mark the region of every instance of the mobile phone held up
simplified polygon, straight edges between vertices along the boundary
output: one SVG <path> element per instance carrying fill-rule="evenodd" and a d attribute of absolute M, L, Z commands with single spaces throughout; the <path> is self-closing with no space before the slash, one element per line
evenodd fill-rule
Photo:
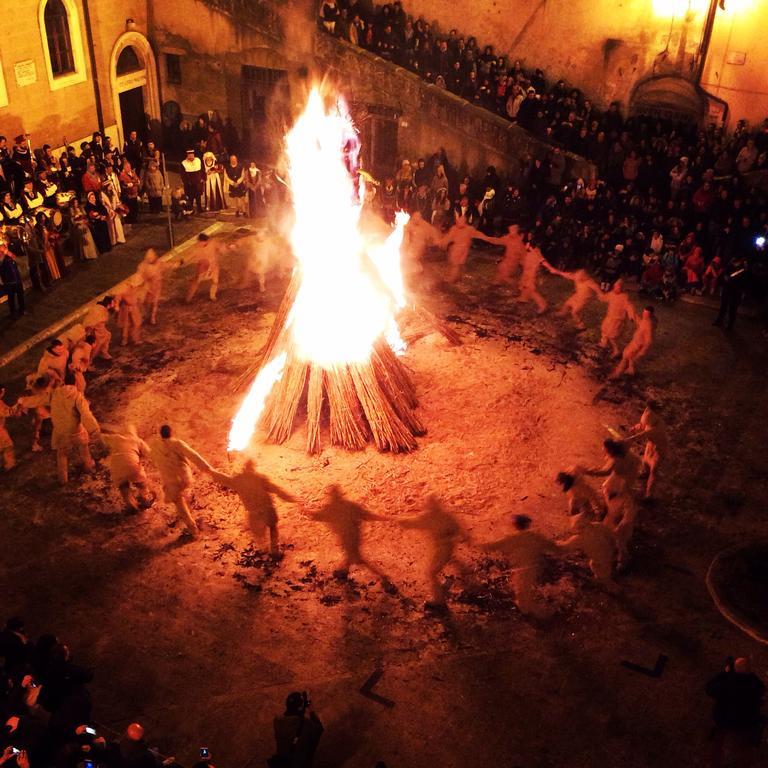
<path fill-rule="evenodd" d="M 210 752 L 208 748 L 206 747 L 201 747 L 200 750 L 200 758 L 203 759 L 209 759 L 210 757 Z"/>

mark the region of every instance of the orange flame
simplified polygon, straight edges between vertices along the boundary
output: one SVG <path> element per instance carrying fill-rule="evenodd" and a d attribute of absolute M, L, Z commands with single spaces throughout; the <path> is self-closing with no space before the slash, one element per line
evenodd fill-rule
<path fill-rule="evenodd" d="M 349 114 L 341 100 L 328 109 L 319 88 L 312 88 L 304 111 L 286 137 L 286 151 L 295 218 L 290 238 L 300 276 L 300 285 L 287 321 L 291 350 L 299 359 L 329 369 L 341 365 L 368 361 L 377 338 L 384 337 L 398 354 L 406 349 L 397 328 L 396 314 L 406 303 L 400 252 L 408 214 L 398 213 L 394 230 L 384 243 L 368 248 L 360 230 L 361 198 L 357 190 L 359 141 Z M 230 434 L 230 450 L 241 450 L 247 446 L 271 388 L 281 378 L 287 359 L 285 352 L 261 370 L 234 420 Z"/>

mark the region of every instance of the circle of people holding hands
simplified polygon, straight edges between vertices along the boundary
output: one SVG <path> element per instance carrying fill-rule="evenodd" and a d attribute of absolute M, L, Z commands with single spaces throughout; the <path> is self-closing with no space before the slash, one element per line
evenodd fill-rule
<path fill-rule="evenodd" d="M 133 425 L 99 424 L 86 397 L 87 375 L 99 359 L 111 361 L 109 321 L 116 315 L 122 344 L 139 343 L 143 320 L 156 324 L 165 271 L 175 266 L 150 249 L 133 277 L 126 281 L 117 296 L 106 296 L 92 306 L 82 321 L 48 343 L 35 372 L 27 376 L 27 392 L 13 405 L 4 404 L 0 388 L 0 418 L 32 414 L 32 451 L 42 451 L 41 432 L 44 422 L 50 420 L 59 481 L 68 484 L 71 453 L 77 452 L 86 473 L 97 468 L 89 447 L 95 441 L 105 449 L 111 478 L 128 512 L 138 512 L 154 503 L 144 463 L 152 462 L 160 477 L 164 502 L 173 505 L 187 535 L 195 537 L 200 529 L 189 507 L 188 496 L 195 470 L 209 475 L 217 483 L 238 493 L 245 509 L 249 529 L 260 536 L 269 531 L 271 556 L 280 559 L 277 510 L 272 497 L 300 505 L 312 519 L 326 523 L 337 537 L 344 558 L 333 574 L 345 579 L 353 566 L 364 566 L 380 577 L 387 592 L 396 590 L 385 574 L 362 552 L 362 529 L 365 522 L 391 522 L 345 497 L 338 486 L 329 487 L 325 503 L 315 510 L 279 487 L 248 461 L 235 473 L 219 471 L 166 425 L 146 442 Z M 514 532 L 498 541 L 479 545 L 483 552 L 499 551 L 511 565 L 516 602 L 522 612 L 536 613 L 539 609 L 536 591 L 546 554 L 578 550 L 585 554 L 594 577 L 614 589 L 613 570 L 625 566 L 639 508 L 636 486 L 642 470 L 646 475 L 645 496 L 652 495 L 660 463 L 666 455 L 666 433 L 656 405 L 650 402 L 630 435 L 604 441 L 605 463 L 592 468 L 576 467 L 557 475 L 574 528 L 571 537 L 557 544 L 531 528 L 531 519 L 521 514 L 514 518 Z M 452 228 L 435 242 L 447 250 L 449 280 L 461 280 L 471 242 L 475 237 L 505 248 L 496 273 L 501 282 L 519 281 L 521 300 L 534 302 L 541 314 L 547 303 L 536 289 L 540 267 L 575 284 L 573 293 L 560 310 L 583 329 L 582 310 L 592 294 L 606 303 L 607 311 L 601 329 L 601 344 L 621 358 L 612 376 L 635 373 L 635 365 L 651 346 L 654 322 L 653 309 L 647 306 L 639 316 L 618 280 L 605 294 L 583 269 L 570 273 L 552 267 L 533 244 L 512 225 L 504 237 L 492 238 L 472 228 L 460 214 Z M 470 539 L 455 515 L 432 496 L 421 515 L 398 522 L 403 527 L 421 531 L 431 541 L 432 551 L 427 571 L 432 593 L 427 607 L 443 611 L 448 596 L 440 574 L 452 564 L 469 577 L 470 567 L 458 557 L 457 548 Z M 230 241 L 201 233 L 185 261 L 195 266 L 185 301 L 192 301 L 201 283 L 210 281 L 209 299 L 217 299 L 220 255 L 234 246 Z M 260 289 L 264 291 L 266 237 L 260 232 L 239 240 L 249 254 L 242 282 L 257 275 Z M 408 263 L 420 269 L 419 233 L 427 224 L 415 213 L 410 221 L 406 249 Z M 0 425 L 0 445 L 7 470 L 15 466 L 14 446 L 5 427 Z M 628 321 L 637 325 L 631 339 L 620 353 L 620 338 Z M 590 485 L 589 477 L 605 477 L 600 493 Z M 636 442 L 645 443 L 642 461 L 631 448 Z"/>

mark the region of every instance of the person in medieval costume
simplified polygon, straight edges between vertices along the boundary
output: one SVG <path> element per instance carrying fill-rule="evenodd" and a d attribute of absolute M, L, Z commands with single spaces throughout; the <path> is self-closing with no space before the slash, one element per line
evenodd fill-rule
<path fill-rule="evenodd" d="M 182 162 L 181 177 L 185 193 L 191 205 L 196 205 L 198 213 L 202 213 L 202 197 L 206 182 L 206 176 L 202 164 L 201 159 L 195 155 L 194 149 L 187 149 L 185 158 Z"/>
<path fill-rule="evenodd" d="M 247 215 L 247 192 L 245 170 L 238 160 L 237 155 L 230 155 L 229 162 L 224 166 L 225 177 L 226 195 L 229 207 L 234 209 L 236 217 Z"/>
<path fill-rule="evenodd" d="M 210 151 L 206 151 L 203 155 L 202 159 L 203 169 L 205 176 L 205 189 L 206 209 L 210 212 L 222 210 L 225 206 L 223 189 L 219 163 L 214 153 Z"/>

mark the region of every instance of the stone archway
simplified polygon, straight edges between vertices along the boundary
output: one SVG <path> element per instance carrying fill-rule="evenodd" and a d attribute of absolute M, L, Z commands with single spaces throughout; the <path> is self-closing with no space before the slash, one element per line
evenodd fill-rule
<path fill-rule="evenodd" d="M 139 108 L 154 121 L 160 121 L 160 104 L 155 57 L 148 39 L 137 31 L 128 31 L 121 35 L 116 42 L 112 52 L 110 64 L 110 80 L 115 120 L 120 148 L 125 140 L 126 126 L 136 120 L 135 113 Z"/>

